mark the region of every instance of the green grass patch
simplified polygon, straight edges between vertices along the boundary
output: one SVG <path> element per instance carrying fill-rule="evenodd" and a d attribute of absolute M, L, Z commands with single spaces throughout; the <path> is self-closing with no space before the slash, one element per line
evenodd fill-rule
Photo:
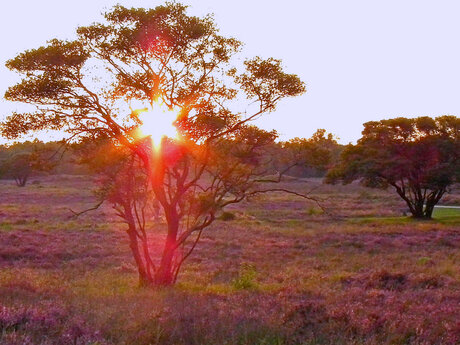
<path fill-rule="evenodd" d="M 13 229 L 13 225 L 9 222 L 1 222 L 0 225 L 0 230 L 7 231 L 9 231 Z"/>
<path fill-rule="evenodd" d="M 407 224 L 420 221 L 424 221 L 425 220 L 420 220 L 414 219 L 410 217 L 362 217 L 358 218 L 352 218 L 348 220 L 349 223 L 356 224 L 365 224 L 376 223 L 384 225 L 390 225 Z"/>
<path fill-rule="evenodd" d="M 454 217 L 460 220 L 460 208 L 436 208 L 436 206 L 433 212 L 433 218 L 439 219 L 446 218 L 450 218 Z"/>
<path fill-rule="evenodd" d="M 414 223 L 425 222 L 429 222 L 433 221 L 445 224 L 453 224 L 457 223 L 460 224 L 460 209 L 452 208 L 435 208 L 433 212 L 433 217 L 431 220 L 421 219 L 417 219 L 410 217 L 366 217 L 352 218 L 347 221 L 353 224 L 363 224 L 376 223 L 384 225 L 393 225 Z"/>
<path fill-rule="evenodd" d="M 255 266 L 247 263 L 240 264 L 241 265 L 238 277 L 235 278 L 232 285 L 235 290 L 250 290 L 257 289 L 258 285 L 256 281 L 257 273 Z"/>
<path fill-rule="evenodd" d="M 441 223 L 446 224 L 460 224 L 460 209 L 456 208 L 436 208 L 436 206 L 433 212 L 433 219 Z"/>

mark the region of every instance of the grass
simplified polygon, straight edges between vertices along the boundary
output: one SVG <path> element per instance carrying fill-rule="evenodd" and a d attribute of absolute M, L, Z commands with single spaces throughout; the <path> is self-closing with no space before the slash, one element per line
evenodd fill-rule
<path fill-rule="evenodd" d="M 402 202 L 390 192 L 366 189 L 357 185 L 343 186 L 322 185 L 315 179 L 300 183 L 292 182 L 285 186 L 300 192 L 316 187 L 314 196 L 323 198 L 327 213 L 319 212 L 317 205 L 289 195 L 277 194 L 262 196 L 227 209 L 229 215 L 215 222 L 204 234 L 194 253 L 185 264 L 175 288 L 154 290 L 138 288 L 136 272 L 122 223 L 117 219 L 109 205 L 73 220 L 69 209 L 80 210 L 93 204 L 90 181 L 76 177 L 39 179 L 40 184 L 19 188 L 1 181 L 0 210 L 0 344 L 252 344 L 458 344 L 460 340 L 460 222 L 457 210 L 437 209 L 433 221 L 416 221 L 398 215 Z M 455 191 L 448 198 L 453 202 L 459 200 Z"/>
<path fill-rule="evenodd" d="M 349 219 L 349 222 L 357 224 L 379 223 L 388 225 L 409 224 L 409 223 L 416 224 L 420 222 L 432 222 L 443 223 L 460 224 L 460 209 L 456 208 L 446 208 L 435 208 L 432 216 L 432 220 L 425 220 L 415 219 L 411 217 L 404 216 L 394 217 L 358 217 Z"/>
<path fill-rule="evenodd" d="M 458 208 L 435 208 L 433 212 L 433 218 L 438 219 L 449 219 L 454 218 L 455 220 L 460 222 L 460 209 Z"/>

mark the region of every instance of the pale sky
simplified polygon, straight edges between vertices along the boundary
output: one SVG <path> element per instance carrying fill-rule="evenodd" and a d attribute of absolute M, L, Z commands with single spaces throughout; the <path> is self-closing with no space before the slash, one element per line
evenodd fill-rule
<path fill-rule="evenodd" d="M 233 36 L 245 43 L 244 56 L 274 57 L 282 59 L 287 72 L 297 74 L 307 85 L 307 93 L 299 97 L 284 100 L 275 112 L 259 120 L 257 124 L 266 129 L 276 129 L 283 140 L 295 137 L 309 137 L 318 128 L 323 128 L 339 137 L 342 143 L 354 142 L 359 138 L 364 122 L 396 117 L 438 116 L 448 114 L 460 116 L 460 0 L 285 0 L 281 1 L 263 0 L 185 0 L 181 2 L 191 6 L 189 13 L 196 15 L 213 13 L 222 34 Z M 4 62 L 25 49 L 36 48 L 52 38 L 72 38 L 76 27 L 101 20 L 101 13 L 118 3 L 128 7 L 154 7 L 162 2 L 154 0 L 82 0 L 78 1 L 52 0 L 2 0 L 0 7 L 0 95 L 19 78 L 4 67 Z M 1 100 L 0 105 L 0 119 L 19 107 Z"/>

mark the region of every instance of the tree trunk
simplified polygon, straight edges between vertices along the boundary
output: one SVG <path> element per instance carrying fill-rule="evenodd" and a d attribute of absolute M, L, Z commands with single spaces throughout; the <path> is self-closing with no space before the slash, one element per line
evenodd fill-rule
<path fill-rule="evenodd" d="M 445 193 L 445 189 L 444 188 L 440 188 L 440 189 L 432 191 L 428 197 L 426 202 L 425 213 L 425 218 L 430 219 L 432 218 L 432 214 L 434 210 L 435 205 L 438 203 L 444 194 Z"/>
<path fill-rule="evenodd" d="M 434 209 L 434 206 L 436 205 L 428 203 L 427 204 L 425 208 L 424 217 L 428 219 L 430 219 L 432 218 L 432 214 Z"/>
<path fill-rule="evenodd" d="M 25 186 L 27 182 L 28 176 L 20 176 L 15 178 L 16 184 L 19 187 L 23 187 Z"/>
<path fill-rule="evenodd" d="M 395 183 L 392 183 L 400 197 L 405 201 L 411 213 L 413 218 L 422 219 L 431 219 L 433 211 L 435 206 L 443 196 L 446 190 L 445 188 L 441 188 L 433 191 L 426 197 L 426 193 L 422 193 L 421 189 L 417 187 L 412 187 L 413 194 L 415 197 L 415 201 L 407 196 L 405 190 L 399 186 Z"/>
<path fill-rule="evenodd" d="M 136 233 L 130 227 L 127 231 L 130 241 L 130 248 L 134 257 L 138 271 L 139 279 L 139 286 L 149 286 L 152 282 L 152 278 L 146 269 L 140 253 Z"/>
<path fill-rule="evenodd" d="M 167 215 L 168 225 L 168 234 L 165 242 L 162 256 L 160 264 L 156 273 L 155 273 L 154 285 L 165 286 L 174 284 L 174 266 L 173 261 L 175 256 L 177 235 L 179 225 L 178 221 L 178 217 L 173 212 Z"/>
<path fill-rule="evenodd" d="M 415 218 L 420 219 L 425 217 L 424 211 L 423 210 L 423 206 L 421 207 L 417 206 L 413 209 L 412 213 L 412 217 Z"/>
<path fill-rule="evenodd" d="M 163 185 L 163 182 L 165 171 L 164 163 L 161 156 L 152 158 L 153 157 L 142 152 L 137 152 L 144 163 L 147 170 L 154 193 L 157 200 L 157 205 L 163 208 L 164 213 L 168 227 L 168 231 L 160 263 L 154 274 L 153 281 L 153 285 L 160 286 L 166 286 L 174 284 L 175 280 L 175 268 L 174 261 L 176 249 L 177 234 L 179 229 L 179 217 L 177 213 L 176 206 L 167 202 Z"/>
<path fill-rule="evenodd" d="M 152 284 L 152 278 L 151 274 L 147 269 L 139 249 L 138 236 L 136 229 L 136 225 L 130 206 L 127 204 L 124 205 L 125 215 L 125 220 L 127 221 L 128 225 L 127 233 L 130 241 L 129 245 L 135 261 L 138 270 L 139 280 L 139 286 L 147 286 Z M 147 258 L 144 259 L 147 260 Z"/>
<path fill-rule="evenodd" d="M 403 198 L 407 205 L 411 214 L 412 214 L 412 218 L 424 218 L 423 201 L 421 204 L 416 200 L 415 202 L 411 202 L 408 198 Z"/>
<path fill-rule="evenodd" d="M 174 250 L 170 248 L 169 249 L 165 248 L 160 265 L 156 273 L 155 272 L 154 284 L 158 286 L 165 286 L 172 285 L 174 282 L 173 260 L 174 256 Z"/>
<path fill-rule="evenodd" d="M 400 195 L 406 202 L 409 207 L 410 211 L 412 214 L 412 218 L 423 218 L 424 216 L 424 199 L 418 187 L 414 186 L 410 186 L 409 192 L 408 190 L 409 195 L 407 197 L 405 190 L 401 193 L 398 192 Z M 412 193 L 413 197 L 409 197 Z"/>

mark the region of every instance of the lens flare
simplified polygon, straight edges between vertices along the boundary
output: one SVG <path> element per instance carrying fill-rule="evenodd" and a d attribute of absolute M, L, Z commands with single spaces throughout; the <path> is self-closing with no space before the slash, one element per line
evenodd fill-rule
<path fill-rule="evenodd" d="M 163 138 L 166 137 L 174 139 L 178 139 L 178 131 L 174 124 L 179 112 L 175 109 L 170 109 L 162 103 L 155 103 L 151 109 L 146 109 L 140 112 L 138 117 L 141 122 L 139 129 L 141 133 L 141 135 L 150 137 L 154 146 L 158 147 L 161 143 Z"/>

